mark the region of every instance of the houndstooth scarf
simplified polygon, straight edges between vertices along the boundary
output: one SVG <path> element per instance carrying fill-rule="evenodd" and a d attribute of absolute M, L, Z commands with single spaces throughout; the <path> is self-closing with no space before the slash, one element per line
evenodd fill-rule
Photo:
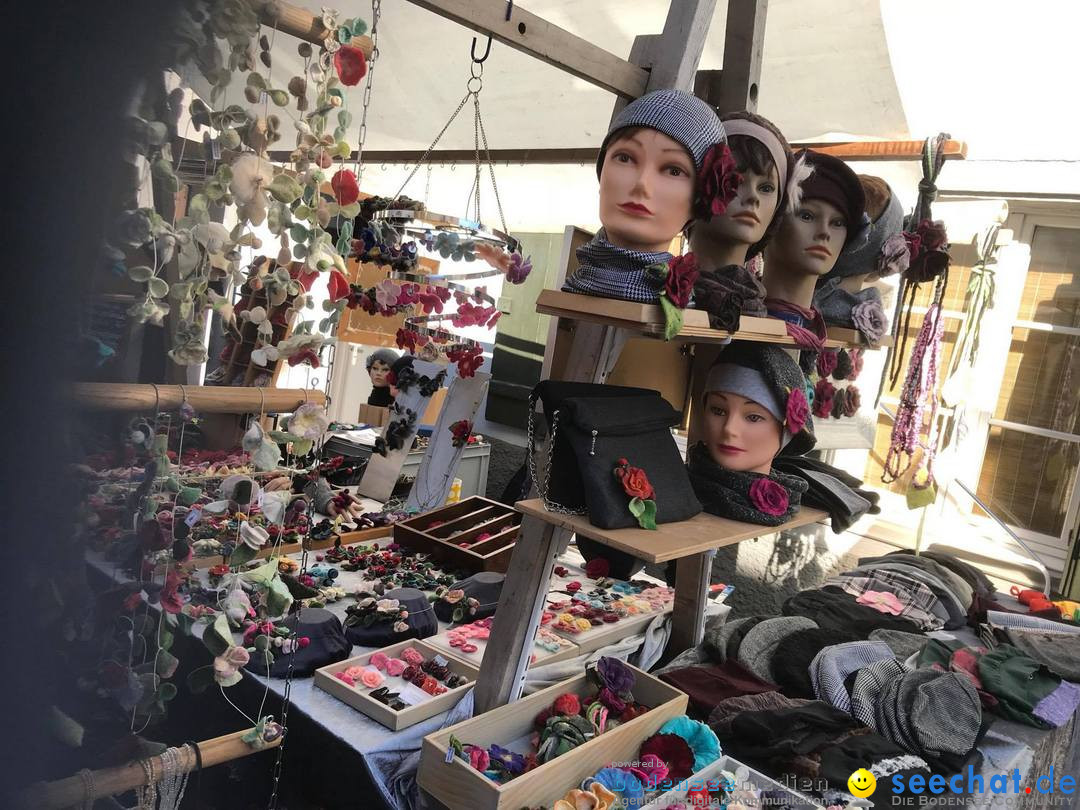
<path fill-rule="evenodd" d="M 570 292 L 651 304 L 657 303 L 664 282 L 647 277 L 645 268 L 653 264 L 667 264 L 673 257 L 669 252 L 646 252 L 618 247 L 607 241 L 605 232 L 602 228 L 591 241 L 578 248 L 576 254 L 581 266 L 565 281 L 562 290 Z"/>

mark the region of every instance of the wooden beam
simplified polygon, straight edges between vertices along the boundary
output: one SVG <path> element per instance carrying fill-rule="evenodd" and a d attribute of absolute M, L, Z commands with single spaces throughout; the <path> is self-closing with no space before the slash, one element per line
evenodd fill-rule
<path fill-rule="evenodd" d="M 266 4 L 260 18 L 263 24 L 280 32 L 288 34 L 317 46 L 322 47 L 330 31 L 324 24 L 321 17 L 303 8 L 287 4 L 279 4 L 280 12 L 275 18 L 266 9 L 274 4 Z M 364 53 L 366 58 L 370 59 L 373 49 L 372 39 L 365 35 L 351 39 L 350 45 L 360 48 Z"/>
<path fill-rule="evenodd" d="M 721 114 L 741 110 L 756 111 L 764 43 L 765 22 L 767 14 L 768 0 L 729 0 L 726 21 L 723 69 L 718 95 L 705 99 L 717 108 Z"/>
<path fill-rule="evenodd" d="M 689 91 L 693 88 L 695 77 L 710 27 L 717 0 L 670 0 L 668 12 L 663 31 L 651 44 L 650 76 L 647 90 L 674 88 Z"/>
<path fill-rule="evenodd" d="M 236 413 L 291 412 L 306 402 L 326 405 L 325 393 L 320 390 L 243 387 L 191 386 L 111 383 L 75 383 L 72 387 L 72 396 L 77 403 L 90 410 L 127 411 L 173 410 L 180 407 L 185 400 L 197 411 L 208 413 Z"/>
<path fill-rule="evenodd" d="M 921 160 L 924 141 L 920 140 L 908 141 L 876 141 L 833 143 L 816 143 L 812 142 L 792 144 L 793 148 L 809 148 L 835 156 L 848 161 L 872 161 Z M 966 141 L 948 140 L 943 147 L 945 160 L 966 159 L 967 149 Z"/>
<path fill-rule="evenodd" d="M 408 0 L 414 4 L 527 54 L 622 97 L 633 99 L 645 93 L 650 78 L 647 71 L 565 30 L 554 25 L 516 5 L 512 7 L 510 19 L 506 19 L 507 3 L 503 0 Z"/>

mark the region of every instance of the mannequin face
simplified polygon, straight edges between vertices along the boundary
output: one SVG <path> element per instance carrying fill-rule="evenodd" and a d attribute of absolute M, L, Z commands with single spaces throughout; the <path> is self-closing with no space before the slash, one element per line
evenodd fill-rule
<path fill-rule="evenodd" d="M 599 216 L 610 242 L 619 247 L 651 252 L 668 251 L 671 242 L 690 220 L 694 187 L 695 167 L 686 149 L 676 141 L 656 130 L 640 129 L 612 141 L 607 150 L 601 172 Z"/>
<path fill-rule="evenodd" d="M 770 164 L 768 175 L 763 175 L 750 168 L 740 171 L 742 178 L 736 195 L 723 214 L 708 221 L 699 221 L 695 226 L 695 238 L 700 233 L 703 242 L 717 244 L 742 244 L 748 248 L 762 239 L 773 217 L 780 199 L 777 169 Z"/>
<path fill-rule="evenodd" d="M 782 424 L 767 410 L 759 404 L 736 394 L 725 392 L 710 392 L 707 397 L 705 412 L 705 441 L 713 461 L 720 466 L 735 471 L 748 471 L 768 474 L 771 469 L 771 461 L 779 451 L 782 434 Z"/>
<path fill-rule="evenodd" d="M 386 377 L 390 370 L 390 366 L 379 360 L 375 360 L 372 364 L 369 373 L 373 386 L 377 388 L 383 388 L 388 386 Z"/>
<path fill-rule="evenodd" d="M 773 260 L 774 268 L 783 268 L 784 272 L 811 275 L 819 278 L 833 269 L 848 233 L 845 215 L 832 204 L 823 200 L 811 199 L 803 201 L 796 213 L 785 216 L 768 250 L 768 259 Z"/>

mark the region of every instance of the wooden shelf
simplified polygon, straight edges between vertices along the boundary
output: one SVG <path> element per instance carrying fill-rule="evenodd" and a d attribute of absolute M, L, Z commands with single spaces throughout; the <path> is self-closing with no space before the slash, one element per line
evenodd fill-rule
<path fill-rule="evenodd" d="M 556 290 L 543 290 L 537 298 L 536 312 L 547 315 L 627 329 L 645 336 L 661 338 L 664 330 L 664 316 L 660 306 L 585 295 Z M 685 340 L 704 343 L 726 343 L 733 339 L 792 346 L 796 345 L 794 340 L 787 335 L 785 322 L 780 319 L 742 316 L 739 331 L 730 332 L 709 328 L 707 312 L 688 308 L 684 314 L 684 325 L 676 337 Z M 880 348 L 891 344 L 891 338 L 887 336 L 876 346 L 868 346 L 855 330 L 832 327 L 825 345 L 830 348 Z"/>
<path fill-rule="evenodd" d="M 586 516 L 565 515 L 547 511 L 540 499 L 517 502 L 514 506 L 521 512 L 634 556 L 651 563 L 659 563 L 735 544 L 742 541 L 785 530 L 796 528 L 824 520 L 828 515 L 822 510 L 803 507 L 792 520 L 775 527 L 744 523 L 717 517 L 703 512 L 687 521 L 659 525 L 655 531 L 634 528 L 614 530 L 603 530 L 592 525 Z"/>

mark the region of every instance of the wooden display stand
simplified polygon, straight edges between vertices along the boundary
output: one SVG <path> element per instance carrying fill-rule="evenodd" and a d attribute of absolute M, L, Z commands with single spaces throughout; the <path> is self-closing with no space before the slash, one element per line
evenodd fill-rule
<path fill-rule="evenodd" d="M 517 512 L 502 504 L 477 495 L 454 504 L 395 523 L 393 527 L 394 542 L 413 548 L 449 565 L 474 573 L 482 571 L 506 572 L 509 566 L 521 518 Z M 476 537 L 487 532 L 492 536 L 479 543 L 474 542 Z M 440 526 L 429 530 L 430 523 L 442 521 Z M 460 547 L 461 542 L 475 543 L 468 547 Z"/>

